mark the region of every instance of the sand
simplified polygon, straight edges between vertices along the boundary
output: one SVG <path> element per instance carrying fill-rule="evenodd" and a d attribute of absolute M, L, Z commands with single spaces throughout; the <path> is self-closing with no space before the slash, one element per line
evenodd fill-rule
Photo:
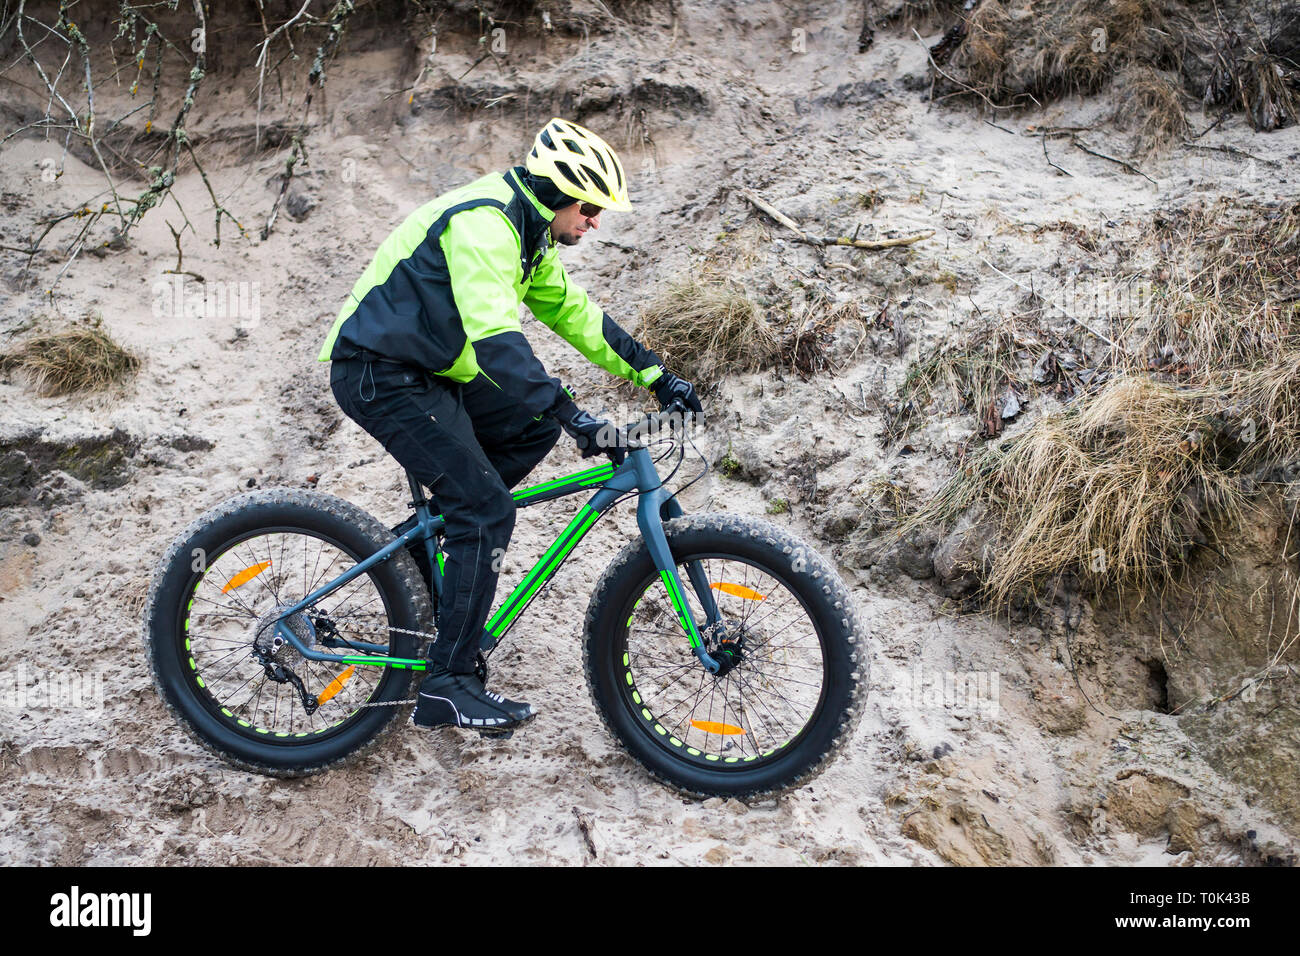
<path fill-rule="evenodd" d="M 0 754 L 0 862 L 8 864 L 846 864 L 1041 863 L 1096 865 L 1254 862 L 1244 832 L 1288 849 L 1295 838 L 1198 757 L 1178 757 L 1187 740 L 1169 714 L 1090 698 L 1056 640 L 1030 625 L 957 612 L 928 581 L 860 566 L 828 524 L 878 474 L 900 477 L 922 495 L 950 473 L 953 449 L 974 431 L 969 416 L 937 414 L 912 441 L 914 456 L 880 439 L 881 417 L 858 398 L 894 388 L 919 350 L 1016 301 L 1021 292 L 996 274 L 1060 276 L 1079 253 L 1058 233 L 1033 230 L 1064 220 L 1120 238 L 1133 235 L 1156 208 L 1200 196 L 1296 196 L 1280 170 L 1223 152 L 1176 150 L 1141 164 L 1150 181 L 1051 140 L 1053 169 L 1030 126 L 1091 124 L 1103 110 L 1096 101 L 1066 101 L 1037 112 L 995 117 L 923 101 L 925 52 L 909 35 L 880 33 L 868 53 L 856 54 L 860 4 L 818 3 L 796 25 L 781 5 L 678 3 L 676 27 L 662 14 L 622 34 L 550 38 L 547 49 L 523 46 L 497 82 L 580 91 L 658 81 L 664 91 L 645 117 L 655 147 L 625 146 L 636 210 L 606 220 L 564 259 L 573 277 L 633 330 L 639 303 L 713 254 L 753 254 L 744 274 L 757 296 L 800 277 L 872 315 L 886 299 L 907 330 L 902 349 L 845 330 L 836 347 L 843 367 L 808 381 L 767 372 L 730 379 L 707 399 L 711 424 L 702 449 L 712 463 L 729 451 L 749 469 L 749 482 L 712 472 L 683 496 L 687 510 L 771 514 L 839 562 L 869 631 L 873 689 L 859 731 L 830 769 L 809 786 L 765 803 L 687 800 L 651 780 L 604 732 L 582 681 L 579 626 L 595 579 L 636 528 L 628 507 L 600 522 L 493 659 L 496 687 L 539 706 L 537 721 L 507 742 L 405 728 L 355 767 L 300 781 L 277 781 L 231 769 L 183 737 L 157 699 L 140 646 L 140 606 L 159 555 L 192 518 L 247 487 L 310 487 L 349 499 L 391 525 L 405 514 L 401 472 L 377 444 L 338 412 L 315 354 L 341 300 L 381 239 L 413 208 L 444 189 L 512 163 L 544 115 L 515 108 L 462 115 L 417 96 L 413 108 L 393 104 L 404 52 L 396 45 L 346 46 L 330 75 L 328 104 L 311 134 L 308 191 L 317 204 L 301 222 L 282 214 L 267 241 L 255 237 L 274 201 L 283 150 L 215 158 L 208 172 L 223 203 L 243 217 L 253 237 L 214 245 L 203 185 L 191 171 L 175 187 L 193 222 L 183 268 L 258 294 L 257 321 L 157 315 L 176 262 L 167 206 L 148 215 L 126 251 L 77 258 L 58 279 L 53 308 L 43 294 L 64 266 L 58 255 L 37 262 L 31 289 L 18 286 L 21 257 L 5 252 L 0 332 L 11 333 L 38 316 L 100 314 L 111 335 L 146 361 L 131 385 L 97 397 L 39 398 L 14 375 L 0 382 L 0 441 L 36 433 L 49 442 L 122 432 L 134 443 L 126 482 L 106 489 L 68 479 L 37 503 L 0 509 L 0 647 L 7 674 L 78 679 L 102 691 L 102 707 L 3 697 Z M 38 212 L 66 206 L 100 189 L 99 173 L 30 136 L 0 146 L 5 244 Z M 858 270 L 825 268 L 816 252 L 758 220 L 736 190 L 748 186 L 815 231 L 936 229 L 912 251 L 824 255 Z M 524 328 L 547 369 L 575 386 L 583 404 L 626 421 L 650 402 L 630 403 L 603 373 L 529 317 Z M 504 573 L 507 582 L 527 568 L 572 513 L 573 499 L 522 511 Z M 253 120 L 247 77 L 215 84 L 195 119 L 218 149 L 222 132 Z M 1294 167 L 1297 129 L 1257 136 L 1238 115 L 1204 139 Z M 1212 826 L 1178 841 L 1164 785 L 1183 787 Z M 945 674 L 984 675 L 974 707 L 960 707 L 943 691 Z M 564 440 L 533 476 L 543 481 L 579 468 L 578 453 Z M 616 108 L 582 119 L 621 145 Z M 426 95 L 472 62 L 453 48 Z M 868 215 L 853 198 L 873 188 L 882 200 Z M 792 27 L 807 30 L 807 53 L 790 51 Z M 66 170 L 55 183 L 40 177 L 48 157 Z M 1103 123 L 1094 141 L 1119 150 Z"/>

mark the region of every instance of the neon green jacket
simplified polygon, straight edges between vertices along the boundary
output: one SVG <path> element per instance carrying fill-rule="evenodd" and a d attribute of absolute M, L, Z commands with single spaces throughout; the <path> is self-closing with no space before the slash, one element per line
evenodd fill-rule
<path fill-rule="evenodd" d="M 518 311 L 520 303 L 596 365 L 639 385 L 650 386 L 664 372 L 659 358 L 628 335 L 569 278 L 550 239 L 549 225 L 554 216 L 524 185 L 522 166 L 503 173 L 495 173 L 442 195 L 416 210 L 383 242 L 343 306 L 318 356 L 320 361 L 380 357 L 409 363 L 462 383 L 482 375 L 535 415 L 558 412 L 573 405 L 558 380 L 549 376 L 522 334 Z"/>

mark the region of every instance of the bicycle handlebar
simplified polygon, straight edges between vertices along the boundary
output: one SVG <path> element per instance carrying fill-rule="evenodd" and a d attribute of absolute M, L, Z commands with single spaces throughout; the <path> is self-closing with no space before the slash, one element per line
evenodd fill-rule
<path fill-rule="evenodd" d="M 648 434 L 656 434 L 666 421 L 671 426 L 682 421 L 681 416 L 688 411 L 681 399 L 674 399 L 667 407 L 657 412 L 646 413 L 638 420 L 626 426 L 625 431 L 628 437 L 630 447 L 640 447 L 639 437 Z"/>

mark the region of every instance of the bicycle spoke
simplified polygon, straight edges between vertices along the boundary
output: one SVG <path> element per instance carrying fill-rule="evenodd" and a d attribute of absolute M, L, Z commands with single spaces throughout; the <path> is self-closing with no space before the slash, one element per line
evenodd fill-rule
<path fill-rule="evenodd" d="M 324 539 L 307 533 L 275 532 L 237 542 L 210 562 L 214 571 L 197 583 L 192 598 L 196 606 L 186 638 L 205 691 L 223 712 L 239 716 L 223 718 L 252 726 L 267 739 L 279 739 L 292 746 L 295 733 L 328 732 L 365 712 L 359 707 L 374 697 L 386 674 L 383 669 L 356 666 L 329 699 L 309 715 L 303 707 L 303 694 L 320 696 L 347 668 L 305 658 L 291 645 L 262 645 L 263 653 L 273 655 L 273 666 L 299 678 L 303 691 L 290 680 L 276 680 L 254 654 L 254 623 L 300 600 L 357 560 Z M 374 643 L 392 642 L 388 611 L 371 571 L 358 576 L 331 595 L 330 609 L 316 608 L 310 614 L 331 620 L 344 642 L 363 631 Z M 245 579 L 249 587 L 217 594 L 222 584 L 268 560 L 269 566 Z M 303 617 L 285 619 L 288 626 L 301 639 L 311 641 Z M 371 624 L 380 637 L 370 638 Z"/>
<path fill-rule="evenodd" d="M 761 761 L 797 736 L 812 717 L 823 692 L 826 671 L 822 647 L 800 598 L 769 572 L 745 560 L 715 556 L 681 558 L 678 565 L 684 578 L 691 561 L 698 561 L 710 584 L 733 583 L 734 589 L 715 588 L 712 599 L 718 610 L 717 625 L 700 629 L 708 650 L 723 666 L 719 674 L 710 674 L 692 658 L 682 661 L 684 633 L 679 629 L 676 609 L 669 607 L 654 579 L 648 581 L 629 622 L 626 641 L 634 685 L 646 709 L 676 737 L 701 753 L 700 759 Z M 701 596 L 690 587 L 686 589 L 687 613 L 706 621 Z"/>

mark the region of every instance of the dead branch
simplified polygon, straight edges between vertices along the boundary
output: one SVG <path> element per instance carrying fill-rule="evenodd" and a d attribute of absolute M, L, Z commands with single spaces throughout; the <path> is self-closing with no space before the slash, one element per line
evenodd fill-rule
<path fill-rule="evenodd" d="M 808 237 L 802 241 L 824 246 L 845 246 L 862 249 L 877 250 L 912 244 L 931 237 L 936 233 L 931 229 L 909 235 L 876 240 L 853 239 L 845 237 L 830 237 L 824 238 Z"/>
<path fill-rule="evenodd" d="M 1282 165 L 1275 161 L 1256 156 L 1242 149 L 1228 145 L 1210 145 L 1194 143 L 1189 141 L 1185 141 L 1180 145 L 1184 148 L 1205 151 L 1215 151 L 1224 152 L 1231 155 L 1248 159 L 1273 167 Z"/>
<path fill-rule="evenodd" d="M 761 211 L 777 222 L 804 238 L 808 238 L 806 232 L 791 219 L 758 197 L 752 190 L 746 189 L 739 190 L 740 195 Z"/>
<path fill-rule="evenodd" d="M 327 18 L 328 32 L 318 48 L 307 78 L 308 91 L 304 99 L 302 117 L 298 129 L 293 138 L 290 157 L 286 161 L 285 173 L 281 187 L 266 223 L 261 232 L 261 237 L 264 241 L 269 237 L 298 163 L 307 163 L 305 148 L 303 142 L 308 131 L 308 121 L 315 91 L 325 85 L 325 62 L 333 56 L 340 42 L 348 19 L 355 10 L 355 0 L 338 0 Z"/>
<path fill-rule="evenodd" d="M 1052 161 L 1048 153 L 1046 144 L 1047 138 L 1046 133 L 1043 133 L 1040 138 L 1044 155 L 1049 165 L 1063 173 L 1067 176 L 1073 177 L 1072 173 Z"/>
<path fill-rule="evenodd" d="M 762 212 L 796 234 L 796 241 L 822 247 L 831 246 L 844 246 L 862 249 L 877 250 L 911 244 L 933 236 L 935 230 L 928 230 L 907 236 L 875 240 L 870 240 L 847 237 L 818 237 L 809 234 L 790 218 L 757 196 L 751 189 L 740 189 L 739 194 Z"/>
<path fill-rule="evenodd" d="M 1141 176 L 1154 185 L 1158 185 L 1156 181 L 1135 166 L 1123 160 L 1095 151 L 1080 141 L 1076 136 L 1071 136 L 1071 144 L 1086 153 L 1119 165 L 1133 173 Z"/>

